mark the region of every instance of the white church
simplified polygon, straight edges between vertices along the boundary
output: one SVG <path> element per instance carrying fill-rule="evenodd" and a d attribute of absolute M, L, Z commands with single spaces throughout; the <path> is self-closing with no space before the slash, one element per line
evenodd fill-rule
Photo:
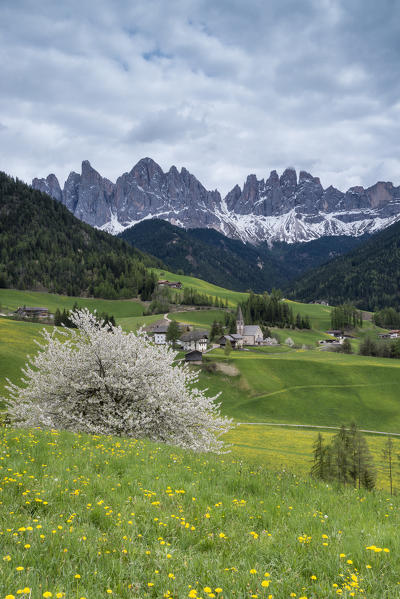
<path fill-rule="evenodd" d="M 250 345 L 248 346 L 261 345 L 263 342 L 263 334 L 261 329 L 259 325 L 245 325 L 241 308 L 239 306 L 237 319 L 236 323 L 237 329 L 237 334 L 243 336 L 243 345 Z"/>

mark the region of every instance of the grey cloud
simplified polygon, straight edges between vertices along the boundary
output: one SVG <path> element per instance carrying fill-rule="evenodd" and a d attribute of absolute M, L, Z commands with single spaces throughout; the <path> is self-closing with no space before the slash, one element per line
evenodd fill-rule
<path fill-rule="evenodd" d="M 29 0 L 2 0 L 0 7 L 0 58 L 2 66 L 2 86 L 0 94 L 1 134 L 0 159 L 1 167 L 26 180 L 54 171 L 62 180 L 71 169 L 78 170 L 81 160 L 87 158 L 108 178 L 114 179 L 143 156 L 150 155 L 165 169 L 174 163 L 189 168 L 208 187 L 226 192 L 250 172 L 266 177 L 271 169 L 283 170 L 288 164 L 314 172 L 324 183 L 344 188 L 357 183 L 372 184 L 377 179 L 391 179 L 400 183 L 399 135 L 400 61 L 400 4 L 387 0 L 303 0 L 248 0 L 196 0 L 188 4 L 185 0 L 117 0 L 67 0 L 61 3 L 45 0 L 38 5 Z"/>
<path fill-rule="evenodd" d="M 173 143 L 180 139 L 185 138 L 202 137 L 205 133 L 205 122 L 188 115 L 185 115 L 173 110 L 162 110 L 146 116 L 139 121 L 137 125 L 132 128 L 127 137 L 128 141 L 150 142 L 159 141 L 166 143 Z"/>

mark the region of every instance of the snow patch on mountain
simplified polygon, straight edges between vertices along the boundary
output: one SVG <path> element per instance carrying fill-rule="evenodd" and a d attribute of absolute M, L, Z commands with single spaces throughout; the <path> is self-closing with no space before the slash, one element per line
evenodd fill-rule
<path fill-rule="evenodd" d="M 395 187 L 389 182 L 379 182 L 369 188 L 353 187 L 344 193 L 332 187 L 323 188 L 319 178 L 301 170 L 298 178 L 295 169 L 286 169 L 280 177 L 276 171 L 272 171 L 267 179 L 258 180 L 255 175 L 248 175 L 242 189 L 237 184 L 223 200 L 218 191 L 209 191 L 191 174 L 183 167 L 180 172 L 174 166 L 166 173 L 150 158 L 143 158 L 130 171 L 120 176 L 115 183 L 103 178 L 86 160 L 82 164 L 82 175 L 71 172 L 62 190 L 55 175 L 51 174 L 45 179 L 33 179 L 33 187 L 47 193 L 67 206 L 75 216 L 97 228 L 116 235 L 144 220 L 158 218 L 184 228 L 213 228 L 229 237 L 252 243 L 282 241 L 290 243 L 310 241 L 323 236 L 342 235 L 357 236 L 378 231 L 400 220 L 400 187 Z"/>

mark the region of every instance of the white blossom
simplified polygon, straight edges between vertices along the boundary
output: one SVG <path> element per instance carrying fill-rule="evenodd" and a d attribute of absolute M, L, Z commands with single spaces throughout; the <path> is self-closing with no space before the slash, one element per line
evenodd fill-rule
<path fill-rule="evenodd" d="M 198 451 L 222 451 L 224 446 L 220 436 L 233 427 L 232 420 L 221 416 L 215 397 L 206 397 L 206 390 L 197 389 L 198 374 L 186 364 L 175 361 L 177 354 L 170 346 L 154 345 L 143 332 L 125 333 L 120 327 L 104 326 L 85 308 L 70 315 L 77 329 L 54 329 L 50 332 L 44 329 L 38 353 L 32 358 L 28 355 L 28 362 L 23 369 L 22 385 L 18 386 L 8 380 L 9 397 L 3 398 L 7 405 L 10 418 L 14 425 L 47 427 L 98 434 L 145 437 Z"/>

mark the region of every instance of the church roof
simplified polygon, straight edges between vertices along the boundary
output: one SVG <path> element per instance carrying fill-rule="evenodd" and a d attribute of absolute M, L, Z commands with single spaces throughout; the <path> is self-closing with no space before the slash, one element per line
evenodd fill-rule
<path fill-rule="evenodd" d="M 208 339 L 208 332 L 204 330 L 194 330 L 185 333 L 181 335 L 180 340 L 183 341 L 187 342 L 192 341 L 197 341 L 201 339 Z"/>
<path fill-rule="evenodd" d="M 245 325 L 244 328 L 243 334 L 246 335 L 255 335 L 261 332 L 259 325 Z"/>
<path fill-rule="evenodd" d="M 238 308 L 237 320 L 244 322 L 242 321 L 244 321 L 242 311 L 240 305 Z"/>

